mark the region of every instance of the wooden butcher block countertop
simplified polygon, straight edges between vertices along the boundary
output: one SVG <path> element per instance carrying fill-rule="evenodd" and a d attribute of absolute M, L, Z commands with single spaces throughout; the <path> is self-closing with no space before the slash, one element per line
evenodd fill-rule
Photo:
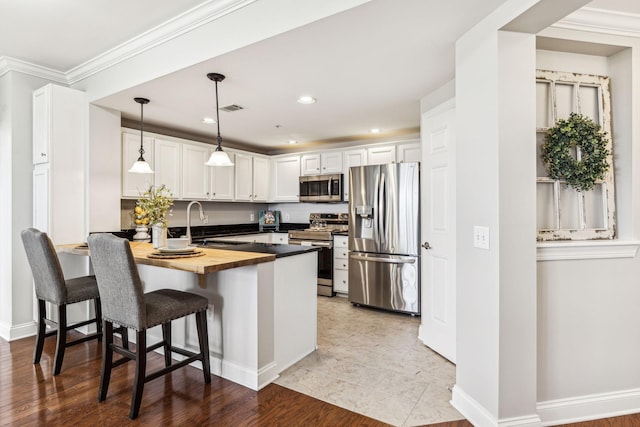
<path fill-rule="evenodd" d="M 270 254 L 203 248 L 197 248 L 205 253 L 201 256 L 187 258 L 165 259 L 156 259 L 148 258 L 148 255 L 155 251 L 151 243 L 130 242 L 131 247 L 136 263 L 180 270 L 201 274 L 206 274 L 239 267 L 274 261 L 277 256 Z M 59 252 L 70 253 L 78 255 L 89 255 L 88 248 L 82 246 L 82 244 L 69 244 L 55 246 Z"/>

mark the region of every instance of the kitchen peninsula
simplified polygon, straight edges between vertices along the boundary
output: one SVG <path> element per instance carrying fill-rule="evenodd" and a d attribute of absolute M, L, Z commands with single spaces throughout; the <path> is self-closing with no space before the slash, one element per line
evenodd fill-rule
<path fill-rule="evenodd" d="M 284 245 L 261 245 L 253 249 L 257 252 L 218 249 L 202 248 L 203 256 L 172 259 L 152 259 L 147 256 L 154 251 L 150 243 L 132 243 L 131 247 L 146 292 L 164 288 L 193 292 L 209 299 L 208 324 L 212 373 L 257 391 L 274 380 L 282 371 L 315 350 L 317 333 L 316 280 L 317 259 L 316 248 Z M 172 322 L 173 345 L 193 350 L 198 347 L 195 319 L 183 318 Z M 58 251 L 88 256 L 88 251 L 75 245 L 58 246 Z M 161 329 L 157 327 L 148 331 L 149 340 L 161 339 Z"/>

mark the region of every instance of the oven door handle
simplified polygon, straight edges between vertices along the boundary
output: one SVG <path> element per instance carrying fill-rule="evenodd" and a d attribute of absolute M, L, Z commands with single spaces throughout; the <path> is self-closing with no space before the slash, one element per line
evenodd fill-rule
<path fill-rule="evenodd" d="M 415 263 L 416 259 L 414 258 L 391 258 L 371 257 L 367 257 L 360 255 L 351 254 L 350 257 L 352 259 L 366 261 L 386 263 L 397 264 L 411 264 Z"/>
<path fill-rule="evenodd" d="M 303 241 L 305 240 L 299 241 L 293 241 L 289 240 L 288 244 L 293 245 L 302 245 L 307 242 L 309 243 L 309 246 L 327 247 L 329 248 L 333 247 L 331 242 L 317 241 Z"/>

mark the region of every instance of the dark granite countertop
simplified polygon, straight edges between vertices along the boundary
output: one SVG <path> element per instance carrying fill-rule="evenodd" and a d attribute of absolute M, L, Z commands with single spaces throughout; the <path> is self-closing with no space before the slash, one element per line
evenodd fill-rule
<path fill-rule="evenodd" d="M 192 238 L 199 239 L 221 237 L 237 235 L 261 233 L 258 223 L 251 224 L 216 225 L 198 226 L 192 226 L 191 229 Z M 271 229 L 262 230 L 262 233 L 272 233 L 274 232 L 287 233 L 292 230 L 309 228 L 309 223 L 281 223 L 278 231 Z M 168 232 L 168 237 L 178 237 L 186 235 L 186 227 L 169 227 Z M 134 228 L 127 230 L 122 230 L 118 232 L 112 232 L 117 236 L 126 238 L 131 241 L 135 232 Z"/>
<path fill-rule="evenodd" d="M 322 248 L 311 246 L 281 244 L 261 243 L 241 243 L 231 244 L 224 242 L 209 241 L 207 244 L 201 245 L 202 247 L 236 251 L 262 253 L 270 254 L 274 255 L 278 258 L 297 255 L 313 251 L 318 251 Z"/>

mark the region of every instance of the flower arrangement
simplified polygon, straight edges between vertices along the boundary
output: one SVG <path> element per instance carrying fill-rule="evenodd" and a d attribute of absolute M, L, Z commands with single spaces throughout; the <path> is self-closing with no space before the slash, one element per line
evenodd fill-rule
<path fill-rule="evenodd" d="M 140 198 L 137 200 L 134 212 L 135 223 L 144 225 L 151 224 L 161 224 L 165 226 L 169 223 L 167 216 L 172 216 L 171 209 L 173 202 L 173 194 L 164 184 L 158 187 L 151 186 L 148 190 L 140 194 Z"/>

